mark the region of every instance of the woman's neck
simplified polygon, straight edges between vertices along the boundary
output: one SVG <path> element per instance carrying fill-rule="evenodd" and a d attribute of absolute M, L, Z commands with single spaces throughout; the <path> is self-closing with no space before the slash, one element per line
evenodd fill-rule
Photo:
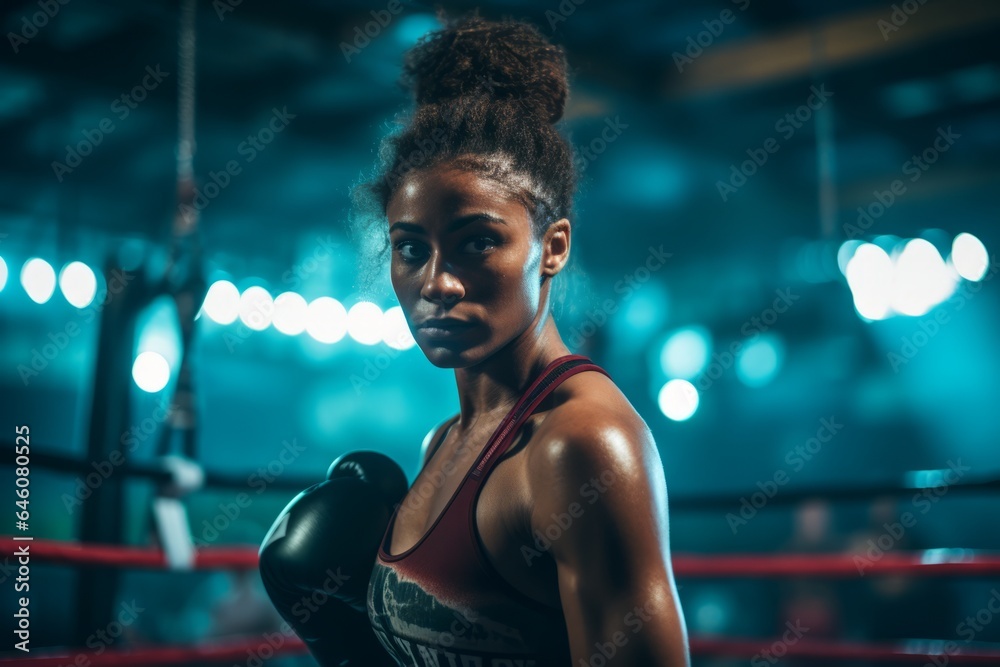
<path fill-rule="evenodd" d="M 532 326 L 485 361 L 472 367 L 455 369 L 455 373 L 461 412 L 460 420 L 455 426 L 467 432 L 478 421 L 501 417 L 513 407 L 526 387 L 552 361 L 571 352 L 563 342 L 552 318 L 546 313 L 543 322 Z"/>

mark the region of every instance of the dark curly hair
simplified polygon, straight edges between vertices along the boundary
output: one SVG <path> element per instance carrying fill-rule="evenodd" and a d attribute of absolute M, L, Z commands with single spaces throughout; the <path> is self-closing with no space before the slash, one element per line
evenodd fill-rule
<path fill-rule="evenodd" d="M 474 13 L 450 20 L 438 14 L 445 27 L 427 34 L 405 54 L 401 84 L 413 93 L 416 107 L 401 129 L 382 140 L 375 171 L 368 180 L 351 189 L 354 206 L 350 228 L 361 251 L 360 280 L 362 291 L 367 291 L 378 277 L 390 244 L 385 219 L 386 206 L 408 172 L 446 162 L 457 168 L 472 170 L 494 180 L 524 204 L 539 238 L 554 221 L 570 216 L 576 183 L 571 146 L 554 127 L 563 117 L 569 93 L 566 56 L 562 48 L 549 42 L 533 25 L 515 20 L 489 21 Z"/>

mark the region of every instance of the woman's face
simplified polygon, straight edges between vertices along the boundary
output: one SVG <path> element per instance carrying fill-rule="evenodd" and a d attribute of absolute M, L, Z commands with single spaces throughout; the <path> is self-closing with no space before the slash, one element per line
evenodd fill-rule
<path fill-rule="evenodd" d="M 391 283 L 417 343 L 429 360 L 438 367 L 467 367 L 483 360 L 540 321 L 541 279 L 544 274 L 555 275 L 568 257 L 568 223 L 565 244 L 565 257 L 552 257 L 552 248 L 560 248 L 560 242 L 536 238 L 525 205 L 508 195 L 502 186 L 473 172 L 440 165 L 409 172 L 387 206 L 391 255 Z M 431 318 L 459 320 L 438 327 L 426 326 Z"/>

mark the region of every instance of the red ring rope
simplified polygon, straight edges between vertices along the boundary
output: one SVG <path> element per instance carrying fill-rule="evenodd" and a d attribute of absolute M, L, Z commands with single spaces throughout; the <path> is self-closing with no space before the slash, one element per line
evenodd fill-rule
<path fill-rule="evenodd" d="M 947 549 L 895 553 L 881 553 L 876 559 L 864 554 L 750 554 L 717 556 L 713 555 L 674 555 L 672 561 L 676 574 L 688 577 L 751 577 L 768 576 L 775 577 L 798 576 L 827 577 L 847 577 L 874 574 L 882 575 L 897 574 L 916 576 L 967 576 L 1000 575 L 1000 556 L 983 554 L 961 550 L 949 559 Z"/>
<path fill-rule="evenodd" d="M 676 554 L 672 559 L 674 571 L 679 576 L 713 578 L 719 577 L 800 576 L 837 578 L 874 574 L 880 575 L 897 574 L 916 576 L 971 576 L 1000 575 L 1000 556 L 957 550 L 950 558 L 947 549 L 882 554 L 875 560 L 866 554 L 776 554 L 710 555 Z M 65 564 L 170 569 L 164 553 L 158 548 L 91 544 L 50 540 L 15 541 L 9 536 L 3 536 L 8 553 L 15 545 L 30 545 L 30 555 L 41 561 Z M 248 546 L 202 548 L 198 550 L 192 569 L 255 569 L 258 562 L 257 547 Z"/>
<path fill-rule="evenodd" d="M 274 655 L 283 654 L 307 653 L 306 645 L 297 637 L 291 637 L 275 632 L 285 640 L 276 646 L 261 637 L 242 637 L 236 640 L 187 646 L 149 646 L 120 649 L 110 649 L 98 654 L 90 650 L 79 650 L 63 649 L 60 653 L 51 652 L 33 657 L 0 658 L 0 665 L 29 665 L 33 667 L 66 667 L 70 665 L 85 664 L 91 667 L 134 667 L 138 665 L 182 665 L 194 662 L 242 662 L 252 655 L 262 656 L 265 647 L 269 647 Z M 82 656 L 86 658 L 86 662 L 76 662 Z"/>
<path fill-rule="evenodd" d="M 841 641 L 837 640 L 800 638 L 796 643 L 789 643 L 779 639 L 769 641 L 757 639 L 731 639 L 700 637 L 692 637 L 689 641 L 691 655 L 710 655 L 752 659 L 756 657 L 765 663 L 764 654 L 781 660 L 787 657 L 812 658 L 831 658 L 916 663 L 925 663 L 935 658 L 942 664 L 979 664 L 1000 665 L 1000 648 L 962 648 L 957 646 L 959 642 L 952 642 L 958 647 L 952 652 L 910 648 L 903 644 L 873 644 Z M 776 650 L 777 645 L 783 647 L 780 656 Z M 935 640 L 933 644 L 944 644 L 939 640 Z"/>
<path fill-rule="evenodd" d="M 8 553 L 20 546 L 29 546 L 29 557 L 49 563 L 83 565 L 96 565 L 139 568 L 171 569 L 164 553 L 159 548 L 95 544 L 88 544 L 77 542 L 35 539 L 31 541 L 15 541 L 9 536 L 4 536 L 3 540 Z M 192 569 L 255 569 L 258 565 L 258 548 L 243 546 L 217 547 L 197 550 Z"/>

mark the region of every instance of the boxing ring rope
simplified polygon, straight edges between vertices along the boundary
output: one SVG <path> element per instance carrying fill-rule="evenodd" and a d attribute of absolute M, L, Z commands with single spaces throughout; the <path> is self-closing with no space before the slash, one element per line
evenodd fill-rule
<path fill-rule="evenodd" d="M 29 665 L 33 667 L 65 667 L 78 664 L 74 661 L 80 656 L 86 656 L 89 667 L 106 667 L 167 666 L 196 663 L 210 663 L 243 662 L 251 655 L 258 653 L 267 645 L 261 637 L 249 637 L 190 646 L 153 646 L 124 649 L 109 649 L 98 655 L 89 652 L 64 650 L 30 658 L 0 658 L 0 665 Z M 306 654 L 308 650 L 303 642 L 295 636 L 285 637 L 281 646 L 273 647 L 274 655 Z"/>
<path fill-rule="evenodd" d="M 795 643 L 782 643 L 785 650 L 780 659 L 792 657 L 823 659 L 831 658 L 913 663 L 924 663 L 933 658 L 943 659 L 948 662 L 942 664 L 981 665 L 1000 665 L 1000 649 L 983 648 L 979 649 L 959 648 L 952 652 L 944 651 L 944 642 L 935 639 L 933 644 L 942 645 L 934 650 L 918 650 L 907 643 L 867 643 L 801 638 Z M 719 657 L 752 658 L 773 653 L 775 642 L 753 639 L 725 639 L 692 637 L 689 641 L 691 655 L 709 655 Z"/>
<path fill-rule="evenodd" d="M 689 578 L 786 577 L 842 578 L 860 574 L 852 553 L 831 554 L 740 554 L 714 555 L 676 554 L 671 557 L 675 574 Z M 978 553 L 968 550 L 930 550 L 884 554 L 877 560 L 865 559 L 865 574 L 923 577 L 973 576 L 1000 576 L 1000 554 Z M 35 539 L 31 543 L 31 557 L 45 563 L 85 566 L 104 566 L 161 569 L 173 569 L 162 551 L 157 548 L 94 544 L 64 541 Z M 258 546 L 206 547 L 199 549 L 191 569 L 256 569 L 258 564 Z M 6 548 L 18 544 L 11 535 L 1 537 Z"/>
<path fill-rule="evenodd" d="M 672 560 L 675 573 L 681 576 L 695 578 L 750 577 L 794 577 L 839 578 L 860 576 L 856 559 L 859 555 L 848 553 L 833 554 L 728 554 L 723 556 L 707 555 L 673 555 Z M 948 558 L 948 550 L 930 550 L 895 553 L 884 553 L 877 560 L 864 558 L 864 575 L 897 575 L 933 577 L 950 576 L 987 576 L 1000 575 L 1000 554 L 976 554 L 968 550 L 958 550 L 954 557 Z"/>
<path fill-rule="evenodd" d="M 926 490 L 933 490 L 935 485 L 915 485 L 896 482 L 884 482 L 859 485 L 837 486 L 784 487 L 766 501 L 769 506 L 784 506 L 799 505 L 805 501 L 820 500 L 834 502 L 869 501 L 877 497 L 907 498 Z M 742 493 L 671 496 L 669 502 L 671 510 L 697 511 L 710 510 L 731 510 L 739 505 L 739 498 L 750 498 L 756 493 L 761 493 L 760 489 L 756 488 Z M 961 479 L 948 484 L 948 493 L 1000 492 L 1000 475 L 990 475 L 977 478 Z"/>
<path fill-rule="evenodd" d="M 934 485 L 910 485 L 889 481 L 862 485 L 836 486 L 787 487 L 767 500 L 769 506 L 793 506 L 809 500 L 824 500 L 834 502 L 867 501 L 879 496 L 899 498 L 908 497 L 925 490 L 934 490 Z M 737 492 L 671 496 L 669 502 L 672 511 L 730 510 L 738 505 L 740 497 L 750 497 L 760 490 L 754 489 Z M 69 454 L 45 450 L 45 445 L 38 445 L 39 449 L 32 449 L 32 465 L 50 470 L 81 475 L 96 472 L 85 459 Z M 142 478 L 165 484 L 172 481 L 172 470 L 153 459 L 149 462 L 126 461 L 115 469 L 127 478 Z M 1000 474 L 958 480 L 948 484 L 948 494 L 1000 492 Z M 204 487 L 220 489 L 238 489 L 247 487 L 246 476 L 204 471 Z M 281 475 L 268 484 L 267 491 L 293 491 L 297 493 L 323 479 Z M 1 441 L 6 449 L 13 450 L 13 441 Z M 0 466 L 14 467 L 14 463 L 5 459 L 0 462 Z"/>
<path fill-rule="evenodd" d="M 44 563 L 81 566 L 97 566 L 176 570 L 181 568 L 172 567 L 163 551 L 153 547 L 140 547 L 103 544 L 88 544 L 79 542 L 35 539 L 30 542 L 15 542 L 12 536 L 2 536 L 4 546 L 12 548 L 17 544 L 30 544 L 30 558 Z M 238 570 L 256 569 L 258 565 L 257 548 L 246 546 L 202 548 L 196 551 L 196 558 L 189 568 L 182 569 L 201 570 L 223 569 Z"/>
<path fill-rule="evenodd" d="M 60 453 L 40 451 L 32 449 L 32 466 L 53 471 L 84 476 L 98 472 L 85 460 L 79 457 Z M 128 461 L 114 467 L 113 475 L 121 474 L 126 481 L 133 478 L 150 480 L 158 484 L 168 484 L 174 481 L 174 471 L 159 460 L 154 459 L 147 462 Z M 203 486 L 212 489 L 247 489 L 247 474 L 242 476 L 208 471 L 204 471 Z M 281 490 L 298 492 L 322 480 L 321 475 L 314 479 L 301 477 L 295 478 L 284 475 L 269 482 L 266 490 L 270 491 Z M 4 459 L 0 464 L 13 467 L 13 463 Z M 12 442 L 3 445 L 12 451 L 14 446 Z"/>

